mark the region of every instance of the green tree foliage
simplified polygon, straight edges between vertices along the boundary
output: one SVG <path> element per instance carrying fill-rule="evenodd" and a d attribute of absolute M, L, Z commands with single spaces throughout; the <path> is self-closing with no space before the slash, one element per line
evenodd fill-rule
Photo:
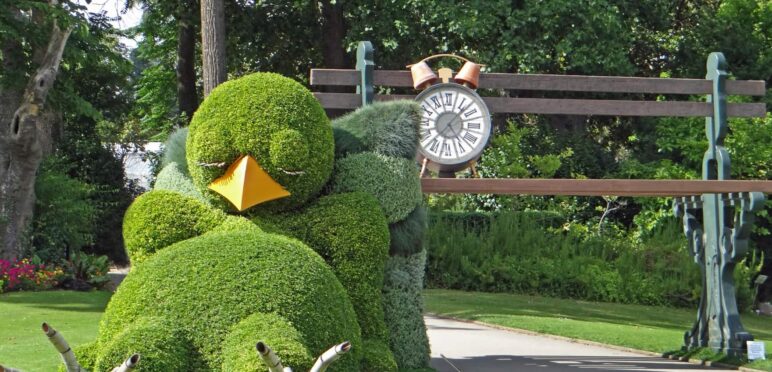
<path fill-rule="evenodd" d="M 71 178 L 61 169 L 57 165 L 52 158 L 42 164 L 36 183 L 35 191 L 37 196 L 34 218 L 31 228 L 30 239 L 30 254 L 38 256 L 46 262 L 57 262 L 67 254 L 77 252 L 83 247 L 93 244 L 96 234 L 95 221 L 100 212 L 90 200 L 95 190 L 84 182 Z"/>

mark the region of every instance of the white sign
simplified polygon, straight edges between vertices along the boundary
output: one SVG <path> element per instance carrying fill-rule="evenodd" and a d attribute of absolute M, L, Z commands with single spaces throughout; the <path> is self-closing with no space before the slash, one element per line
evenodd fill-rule
<path fill-rule="evenodd" d="M 765 346 L 764 342 L 758 341 L 747 341 L 748 360 L 755 360 L 759 359 L 764 360 L 765 358 Z"/>

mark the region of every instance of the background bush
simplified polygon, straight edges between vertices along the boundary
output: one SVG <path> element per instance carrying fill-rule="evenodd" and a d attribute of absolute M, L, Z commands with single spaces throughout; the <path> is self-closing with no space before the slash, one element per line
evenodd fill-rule
<path fill-rule="evenodd" d="M 36 200 L 35 209 L 31 230 L 29 255 L 36 255 L 46 262 L 58 262 L 69 254 L 76 252 L 94 243 L 97 231 L 96 223 L 99 212 L 91 197 L 94 190 L 90 185 L 70 177 L 63 172 L 50 157 L 49 160 L 43 163 L 35 185 Z"/>
<path fill-rule="evenodd" d="M 426 283 L 431 287 L 494 292 L 510 292 L 599 301 L 679 306 L 695 306 L 699 300 L 701 281 L 699 268 L 688 253 L 680 225 L 674 218 L 662 228 L 653 232 L 640 244 L 624 236 L 608 235 L 553 228 L 554 220 L 533 218 L 534 214 L 526 212 L 503 212 L 487 215 L 487 222 L 482 214 L 460 215 L 432 212 L 426 242 L 429 254 Z M 747 294 L 740 290 L 740 302 L 746 301 Z"/>

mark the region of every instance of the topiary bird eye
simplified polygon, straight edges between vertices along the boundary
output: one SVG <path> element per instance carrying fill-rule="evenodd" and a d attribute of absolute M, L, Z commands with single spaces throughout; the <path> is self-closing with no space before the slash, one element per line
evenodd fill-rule
<path fill-rule="evenodd" d="M 309 154 L 308 146 L 304 137 L 300 132 L 290 129 L 286 129 L 273 134 L 269 149 L 271 162 L 278 170 L 291 175 L 303 174 L 306 167 Z"/>

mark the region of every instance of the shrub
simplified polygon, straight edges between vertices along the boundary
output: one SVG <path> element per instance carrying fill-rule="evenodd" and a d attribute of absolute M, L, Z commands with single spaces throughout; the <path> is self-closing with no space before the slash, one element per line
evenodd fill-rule
<path fill-rule="evenodd" d="M 171 162 L 162 169 L 157 176 L 154 186 L 154 190 L 165 190 L 174 191 L 189 197 L 199 200 L 204 203 L 208 203 L 207 199 L 202 195 L 200 191 L 196 188 L 191 179 L 180 170 L 181 165 L 176 162 Z"/>
<path fill-rule="evenodd" d="M 84 288 L 100 288 L 110 281 L 108 274 L 109 268 L 108 256 L 95 256 L 86 254 L 81 252 L 73 255 L 69 260 L 65 261 L 64 269 L 69 277 L 63 283 L 65 288 L 75 289 Z M 72 281 L 83 284 L 68 284 L 67 281 Z"/>
<path fill-rule="evenodd" d="M 47 266 L 36 259 L 23 258 L 15 262 L 0 259 L 0 293 L 9 291 L 24 290 L 47 290 L 58 286 L 61 281 L 65 279 L 66 275 L 61 267 L 55 266 Z"/>
<path fill-rule="evenodd" d="M 383 283 L 383 270 L 388 254 L 388 229 L 384 217 L 372 196 L 362 193 L 348 193 L 325 196 L 305 210 L 281 215 L 264 216 L 255 220 L 262 228 L 271 230 L 278 228 L 306 243 L 324 258 L 332 268 L 340 282 L 346 289 L 356 311 L 363 337 L 387 341 L 387 334 L 383 313 L 381 294 Z"/>
<path fill-rule="evenodd" d="M 173 163 L 177 163 L 179 172 L 187 177 L 190 175 L 187 164 L 186 155 L 186 144 L 188 133 L 188 127 L 183 127 L 177 129 L 170 134 L 163 147 L 163 156 L 160 165 L 161 168 L 165 168 Z"/>
<path fill-rule="evenodd" d="M 405 219 L 422 201 L 423 197 L 417 168 L 413 160 L 389 157 L 368 152 L 349 156 L 336 162 L 336 167 L 332 185 L 333 192 L 338 193 L 358 191 L 369 193 L 377 199 L 390 224 Z"/>
<path fill-rule="evenodd" d="M 98 346 L 96 341 L 78 345 L 72 348 L 75 355 L 76 359 L 83 369 L 89 371 L 95 371 Z M 67 372 L 66 368 L 64 364 L 60 364 L 58 367 L 58 372 Z"/>
<path fill-rule="evenodd" d="M 211 233 L 222 232 L 241 231 L 246 231 L 250 230 L 261 231 L 261 229 L 253 222 L 242 216 L 238 216 L 228 215 L 222 223 L 213 229 L 208 232 Z"/>
<path fill-rule="evenodd" d="M 309 248 L 294 239 L 253 231 L 211 233 L 183 241 L 160 251 L 142 264 L 134 267 L 113 296 L 101 320 L 98 341 L 105 344 L 140 318 L 145 316 L 164 317 L 167 322 L 187 331 L 195 355 L 190 365 L 201 365 L 203 369 L 220 369 L 223 360 L 221 347 L 227 333 L 234 325 L 255 313 L 274 313 L 286 319 L 303 337 L 303 343 L 312 355 L 319 355 L 331 345 L 349 339 L 353 344 L 352 355 L 335 363 L 330 369 L 340 371 L 355 370 L 359 363 L 361 349 L 360 330 L 355 320 L 355 314 L 343 288 L 323 260 Z"/>
<path fill-rule="evenodd" d="M 124 171 L 122 161 L 117 158 L 110 147 L 106 145 L 104 133 L 99 132 L 105 122 L 95 122 L 92 118 L 82 117 L 76 119 L 66 116 L 61 138 L 57 141 L 56 158 L 60 164 L 59 168 L 69 176 L 91 186 L 92 191 L 89 195 L 90 202 L 95 207 L 97 224 L 92 224 L 94 231 L 93 243 L 84 248 L 85 252 L 98 255 L 107 255 L 113 261 L 119 263 L 128 262 L 121 234 L 121 226 L 124 213 L 138 192 L 138 186 L 127 181 Z"/>
<path fill-rule="evenodd" d="M 303 337 L 286 319 L 275 314 L 255 313 L 243 320 L 231 328 L 223 343 L 222 350 L 223 360 L 222 371 L 261 371 L 267 369 L 256 350 L 256 343 L 261 340 L 272 349 L 281 360 L 285 367 L 290 367 L 296 370 L 305 370 L 310 369 L 314 362 L 314 356 L 310 355 L 303 343 Z"/>
<path fill-rule="evenodd" d="M 430 349 L 423 317 L 423 304 L 422 295 L 424 272 L 426 260 L 426 251 L 422 251 L 406 257 L 398 256 L 389 257 L 386 267 L 383 294 L 386 323 L 389 327 L 390 339 L 390 346 L 400 370 L 413 369 L 428 367 L 429 361 Z"/>
<path fill-rule="evenodd" d="M 69 177 L 61 171 L 50 161 L 45 161 L 42 166 L 35 185 L 35 211 L 31 227 L 31 247 L 30 255 L 36 255 L 47 262 L 57 262 L 66 256 L 68 252 L 78 251 L 94 242 L 96 233 L 96 225 L 97 209 L 90 198 L 93 188 L 85 183 Z"/>
<path fill-rule="evenodd" d="M 209 198 L 226 207 L 224 198 L 206 189 L 209 184 L 224 173 L 228 165 L 243 155 L 251 155 L 270 176 L 290 192 L 291 196 L 268 202 L 258 207 L 276 210 L 297 207 L 319 193 L 329 177 L 333 167 L 334 145 L 331 126 L 320 104 L 308 90 L 294 80 L 270 73 L 255 73 L 222 84 L 212 91 L 196 112 L 191 122 L 187 143 L 187 161 L 194 184 Z M 216 164 L 226 164 L 222 168 Z"/>
<path fill-rule="evenodd" d="M 125 217 L 123 230 L 126 247 L 132 262 L 136 264 L 141 262 L 159 250 L 174 243 L 202 234 L 214 228 L 225 220 L 225 214 L 206 205 L 197 200 L 172 191 L 159 190 L 146 193 L 137 198 L 128 209 Z"/>
<path fill-rule="evenodd" d="M 365 106 L 332 122 L 335 139 L 335 148 L 336 158 L 342 158 L 348 155 L 363 152 L 374 152 L 385 156 L 406 158 L 411 160 L 415 158 L 418 141 L 418 133 L 421 114 L 420 106 L 416 102 L 404 100 L 405 101 L 380 102 Z"/>
<path fill-rule="evenodd" d="M 427 212 L 425 207 L 421 205 L 415 209 L 403 220 L 389 225 L 390 235 L 390 255 L 409 255 L 417 253 L 423 249 L 424 234 L 427 223 Z"/>
<path fill-rule="evenodd" d="M 642 244 L 634 245 L 629 237 L 577 234 L 570 230 L 552 229 L 535 220 L 532 213 L 514 212 L 504 212 L 490 216 L 488 224 L 467 224 L 468 220 L 434 215 L 427 231 L 426 245 L 429 252 L 428 275 L 427 282 L 433 287 L 496 292 L 511 292 L 600 301 L 654 305 L 695 306 L 698 300 L 701 282 L 699 268 L 684 249 L 686 242 L 676 221 L 653 233 Z"/>
<path fill-rule="evenodd" d="M 397 372 L 397 364 L 391 352 L 386 344 L 380 341 L 372 340 L 365 340 L 363 343 L 363 355 L 361 372 Z"/>
<path fill-rule="evenodd" d="M 136 369 L 138 371 L 178 371 L 187 370 L 195 366 L 191 361 L 191 351 L 183 328 L 170 324 L 159 318 L 146 317 L 136 319 L 113 338 L 109 340 L 103 340 L 95 363 L 94 370 L 99 371 L 109 371 L 121 364 L 134 353 L 140 353 L 141 361 Z"/>

